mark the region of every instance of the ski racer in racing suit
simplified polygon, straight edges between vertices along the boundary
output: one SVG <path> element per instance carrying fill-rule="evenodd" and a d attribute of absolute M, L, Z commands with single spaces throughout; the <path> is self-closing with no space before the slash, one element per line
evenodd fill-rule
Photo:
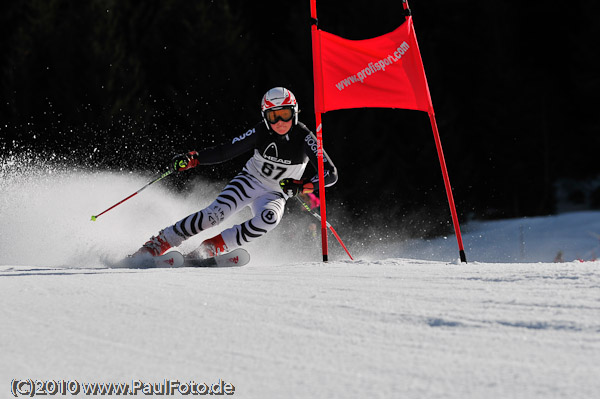
<path fill-rule="evenodd" d="M 235 176 L 209 206 L 180 220 L 173 225 L 162 230 L 143 245 L 134 255 L 149 254 L 153 256 L 160 256 L 169 249 L 178 246 L 185 240 L 207 229 L 218 225 L 248 205 L 252 209 L 253 218 L 234 226 L 203 242 L 197 250 L 198 256 L 209 257 L 228 252 L 262 236 L 277 226 L 282 219 L 286 200 L 298 194 L 311 194 L 318 183 L 318 175 L 311 178 L 302 178 L 309 160 L 317 170 L 317 141 L 315 135 L 302 123 L 298 121 L 298 105 L 294 95 L 284 87 L 277 87 L 268 91 L 263 97 L 261 104 L 263 121 L 229 143 L 219 146 L 174 156 L 174 170 L 181 171 L 201 165 L 211 165 L 221 163 L 253 150 L 253 154 L 239 174 Z M 337 180 L 337 169 L 324 151 L 324 186 L 332 186 Z"/>

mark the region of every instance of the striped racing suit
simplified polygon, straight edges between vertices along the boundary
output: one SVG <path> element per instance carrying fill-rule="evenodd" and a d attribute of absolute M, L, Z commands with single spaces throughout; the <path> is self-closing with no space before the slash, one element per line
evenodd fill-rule
<path fill-rule="evenodd" d="M 309 161 L 317 170 L 317 141 L 315 136 L 301 121 L 283 136 L 270 131 L 262 121 L 240 136 L 234 137 L 230 143 L 200 151 L 197 157 L 200 165 L 211 165 L 224 162 L 252 150 L 253 154 L 241 172 L 232 179 L 212 203 L 207 207 L 182 219 L 173 225 L 164 229 L 164 236 L 172 247 L 178 246 L 185 240 L 207 229 L 218 225 L 248 205 L 252 212 L 252 218 L 225 230 L 221 234 L 228 250 L 232 250 L 256 239 L 270 231 L 278 225 L 283 215 L 287 196 L 279 186 L 279 181 L 286 178 L 301 179 Z M 324 178 L 325 186 L 332 186 L 337 180 L 337 169 L 324 151 Z M 318 174 L 310 179 L 317 186 Z"/>

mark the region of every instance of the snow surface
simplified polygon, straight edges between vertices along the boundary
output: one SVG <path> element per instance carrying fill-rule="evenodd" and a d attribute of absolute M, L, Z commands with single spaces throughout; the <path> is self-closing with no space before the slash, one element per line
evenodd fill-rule
<path fill-rule="evenodd" d="M 88 219 L 143 186 L 153 177 L 130 174 L 72 172 L 43 168 L 16 171 L 4 162 L 0 184 L 0 397 L 9 397 L 12 379 L 75 380 L 82 382 L 161 382 L 167 379 L 212 383 L 223 380 L 234 385 L 237 398 L 600 398 L 600 262 L 591 260 L 599 254 L 600 212 L 584 212 L 539 218 L 469 223 L 462 229 L 469 264 L 460 264 L 454 236 L 430 240 L 354 242 L 351 235 L 343 238 L 357 260 L 348 261 L 331 236 L 333 260 L 326 264 L 294 242 L 284 230 L 247 247 L 254 258 L 246 267 L 223 269 L 108 269 L 105 264 L 137 249 L 151 234 L 208 203 L 222 187 L 199 183 L 193 193 L 183 197 L 157 184 L 93 222 Z M 185 244 L 189 249 L 208 236 L 202 235 Z M 553 262 L 560 250 L 564 262 Z"/>

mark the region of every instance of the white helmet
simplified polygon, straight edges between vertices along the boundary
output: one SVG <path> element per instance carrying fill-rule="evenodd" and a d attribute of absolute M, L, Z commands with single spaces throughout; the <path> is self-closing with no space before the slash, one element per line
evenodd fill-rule
<path fill-rule="evenodd" d="M 288 121 L 293 118 L 295 126 L 298 122 L 298 105 L 295 97 L 293 93 L 287 89 L 282 87 L 276 87 L 269 90 L 263 97 L 261 103 L 261 112 L 266 126 L 270 129 L 269 119 L 273 124 L 279 120 Z M 277 115 L 271 111 L 283 110 L 284 109 L 290 109 L 292 112 L 290 116 L 286 115 L 285 116 Z"/>

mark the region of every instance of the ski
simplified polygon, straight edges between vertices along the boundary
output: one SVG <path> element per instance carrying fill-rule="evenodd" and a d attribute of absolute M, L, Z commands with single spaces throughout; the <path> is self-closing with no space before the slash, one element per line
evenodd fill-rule
<path fill-rule="evenodd" d="M 160 268 L 163 267 L 172 267 L 170 268 L 182 267 L 184 264 L 184 257 L 180 252 L 176 251 L 172 251 L 157 257 L 153 258 L 154 263 L 154 267 Z"/>
<path fill-rule="evenodd" d="M 179 251 L 171 251 L 162 255 L 154 257 L 149 256 L 130 256 L 124 259 L 117 264 L 116 267 L 131 268 L 143 269 L 152 268 L 172 268 L 183 267 L 184 263 L 184 257 Z"/>
<path fill-rule="evenodd" d="M 239 248 L 228 253 L 214 257 L 204 259 L 195 257 L 192 255 L 187 255 L 183 256 L 184 260 L 183 267 L 238 267 L 246 265 L 250 260 L 250 255 L 245 249 Z"/>
<path fill-rule="evenodd" d="M 228 253 L 209 258 L 200 258 L 191 254 L 183 255 L 178 251 L 174 250 L 159 256 L 153 257 L 140 257 L 138 258 L 130 257 L 121 262 L 120 267 L 133 268 L 170 268 L 193 267 L 236 267 L 243 266 L 249 263 L 250 259 L 249 253 L 245 249 L 239 248 Z"/>

